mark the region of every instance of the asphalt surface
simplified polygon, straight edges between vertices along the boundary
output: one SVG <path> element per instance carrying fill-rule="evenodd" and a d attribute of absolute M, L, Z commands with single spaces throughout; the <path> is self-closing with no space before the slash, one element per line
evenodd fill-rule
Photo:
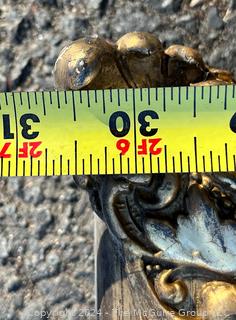
<path fill-rule="evenodd" d="M 201 52 L 206 63 L 213 66 L 229 69 L 236 75 L 236 39 L 235 35 L 236 19 L 236 1 L 170 0 L 159 1 L 155 0 L 137 1 L 113 0 L 16 0 L 0 0 L 0 91 L 39 90 L 54 89 L 52 69 L 60 50 L 71 41 L 87 35 L 99 35 L 115 41 L 126 32 L 135 31 L 146 31 L 155 33 L 166 47 L 173 43 L 184 44 L 196 48 Z M 0 180 L 0 320 L 21 320 L 58 319 L 73 320 L 93 318 L 94 296 L 93 216 L 86 193 L 75 186 L 72 177 L 41 177 L 39 178 L 5 178 Z"/>

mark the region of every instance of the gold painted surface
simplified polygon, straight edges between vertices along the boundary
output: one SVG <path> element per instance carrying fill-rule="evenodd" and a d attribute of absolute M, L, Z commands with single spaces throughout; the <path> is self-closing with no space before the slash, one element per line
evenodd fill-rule
<path fill-rule="evenodd" d="M 128 176 L 92 176 L 75 180 L 89 191 L 91 201 L 95 211 L 106 223 L 125 262 L 133 299 L 142 307 L 154 306 L 164 316 L 157 319 L 173 319 L 218 320 L 236 319 L 236 289 L 235 285 L 236 263 L 236 230 L 235 226 L 236 194 L 235 174 L 198 174 Z M 186 85 L 195 85 L 200 86 L 236 83 L 230 72 L 213 68 L 206 65 L 198 51 L 184 46 L 174 45 L 164 50 L 158 38 L 148 33 L 134 32 L 123 36 L 115 43 L 98 38 L 86 38 L 76 41 L 64 49 L 60 54 L 54 69 L 55 83 L 61 89 L 77 89 L 143 87 Z M 137 291 L 137 287 L 142 289 Z"/>

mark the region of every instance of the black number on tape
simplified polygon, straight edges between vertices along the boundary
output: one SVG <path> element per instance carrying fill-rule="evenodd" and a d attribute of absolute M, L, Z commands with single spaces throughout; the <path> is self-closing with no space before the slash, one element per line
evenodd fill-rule
<path fill-rule="evenodd" d="M 130 129 L 130 122 L 129 115 L 125 112 L 121 111 L 117 111 L 112 114 L 109 120 L 109 127 L 112 134 L 116 137 L 123 137 L 127 135 Z M 117 119 L 120 118 L 121 118 L 123 122 L 123 128 L 119 131 L 117 127 Z"/>
<path fill-rule="evenodd" d="M 138 120 L 141 125 L 140 128 L 140 133 L 144 136 L 152 136 L 156 134 L 158 130 L 158 128 L 152 128 L 149 130 L 146 129 L 149 127 L 150 127 L 150 122 L 146 121 L 146 117 L 148 116 L 152 118 L 150 119 L 159 119 L 159 117 L 157 113 L 155 111 L 151 110 L 146 110 L 139 113 Z"/>
<path fill-rule="evenodd" d="M 130 128 L 130 120 L 129 116 L 126 112 L 120 111 L 118 111 L 111 114 L 109 121 L 109 127 L 112 134 L 116 137 L 122 137 L 126 136 L 129 132 Z M 138 121 L 140 124 L 140 133 L 144 136 L 152 136 L 156 134 L 158 130 L 158 128 L 150 128 L 150 122 L 146 120 L 146 117 L 150 117 L 153 121 L 155 119 L 159 119 L 158 115 L 155 111 L 151 110 L 147 110 L 140 112 L 138 116 Z M 118 130 L 117 125 L 117 118 L 121 118 L 123 122 L 122 130 Z"/>
<path fill-rule="evenodd" d="M 11 132 L 10 123 L 10 118 L 8 114 L 3 114 L 2 119 L 3 117 L 3 135 L 4 139 L 14 139 L 14 133 Z"/>
<path fill-rule="evenodd" d="M 31 133 L 28 132 L 31 130 L 31 124 L 30 126 L 27 122 L 28 120 L 32 120 L 35 124 L 36 123 L 40 122 L 40 120 L 37 115 L 33 114 L 23 114 L 20 119 L 20 123 L 22 127 L 22 136 L 26 139 L 35 139 L 39 134 L 39 132 L 38 131 L 34 131 Z"/>
<path fill-rule="evenodd" d="M 29 119 L 35 123 L 41 122 L 37 115 L 29 113 L 26 114 L 23 114 L 20 118 L 20 124 L 22 128 L 22 131 L 21 131 L 23 138 L 28 139 L 28 140 L 35 139 L 39 134 L 39 132 L 38 131 L 28 132 L 31 130 L 31 126 L 28 122 Z M 4 114 L 2 115 L 3 123 L 3 138 L 6 139 L 14 139 L 14 133 L 11 132 L 11 120 L 9 115 L 8 114 Z"/>

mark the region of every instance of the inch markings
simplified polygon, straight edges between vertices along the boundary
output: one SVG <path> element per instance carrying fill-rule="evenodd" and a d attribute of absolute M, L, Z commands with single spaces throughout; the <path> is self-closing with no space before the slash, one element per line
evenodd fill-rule
<path fill-rule="evenodd" d="M 0 93 L 0 133 L 2 137 L 0 148 L 0 170 L 1 176 L 31 176 L 97 174 L 143 174 L 193 172 L 225 172 L 236 171 L 236 157 L 234 153 L 236 148 L 236 102 L 235 85 L 220 85 L 207 87 L 183 87 L 137 88 L 78 91 L 49 91 L 9 93 Z"/>

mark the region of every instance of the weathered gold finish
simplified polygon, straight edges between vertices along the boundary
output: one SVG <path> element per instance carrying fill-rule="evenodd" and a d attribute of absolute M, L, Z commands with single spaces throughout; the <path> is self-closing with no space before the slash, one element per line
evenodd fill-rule
<path fill-rule="evenodd" d="M 162 70 L 164 62 L 164 50 L 161 43 L 158 38 L 153 35 L 149 33 L 139 32 L 131 32 L 133 33 L 128 33 L 120 38 L 116 43 L 119 59 L 120 64 L 127 81 L 131 87 L 153 87 L 157 86 L 164 85 L 165 81 L 165 75 L 163 70 Z"/>
<path fill-rule="evenodd" d="M 169 280 L 168 279 L 172 272 L 172 270 L 163 270 L 157 278 L 154 283 L 155 287 L 155 289 L 161 300 L 171 305 L 177 305 L 185 300 L 188 292 L 188 290 L 186 286 L 183 281 L 176 279 L 173 283 L 169 282 Z"/>
<path fill-rule="evenodd" d="M 60 89 L 70 89 L 77 90 L 83 88 L 89 89 L 96 88 L 98 89 L 103 88 L 115 88 L 117 85 L 122 88 L 127 87 L 126 83 L 119 71 L 116 62 L 116 53 L 115 46 L 100 38 L 97 37 L 93 38 L 86 38 L 75 41 L 71 44 L 62 50 L 56 62 L 54 69 L 55 85 Z"/>
<path fill-rule="evenodd" d="M 207 78 L 208 69 L 207 69 L 199 52 L 191 48 L 179 45 L 173 45 L 166 49 L 165 53 L 168 57 L 168 77 L 173 85 L 189 85 L 190 83 L 194 83 Z"/>
<path fill-rule="evenodd" d="M 227 319 L 231 320 L 235 319 L 236 309 L 236 286 L 229 283 L 222 282 L 218 281 L 213 281 L 215 282 L 210 282 L 203 285 L 201 292 L 201 306 L 199 311 L 203 314 L 204 318 L 210 320 L 221 319 L 226 319 L 225 315 L 229 317 Z"/>
<path fill-rule="evenodd" d="M 178 174 L 101 176 L 75 177 L 77 183 L 88 190 L 94 210 L 105 222 L 108 227 L 116 246 L 127 275 L 126 284 L 131 296 L 129 303 L 136 305 L 143 310 L 152 308 L 158 311 L 157 319 L 232 320 L 236 318 L 236 173 L 205 174 L 194 173 L 192 174 Z M 64 89 L 73 89 L 112 88 L 187 85 L 205 86 L 210 85 L 231 84 L 235 82 L 230 72 L 206 66 L 198 51 L 184 46 L 174 45 L 164 50 L 158 38 L 148 33 L 135 32 L 126 34 L 114 44 L 99 38 L 88 38 L 76 41 L 62 51 L 55 65 L 54 74 L 57 87 Z M 148 316 L 140 315 L 139 319 L 155 319 Z M 116 293 L 117 287 L 111 292 Z"/>
<path fill-rule="evenodd" d="M 235 83 L 235 81 L 233 77 L 233 74 L 227 70 L 215 68 L 209 68 L 209 74 L 208 79 L 212 78 L 213 79 L 221 80 L 227 82 L 228 84 L 231 83 L 231 84 Z"/>
<path fill-rule="evenodd" d="M 63 49 L 56 61 L 54 71 L 55 81 L 57 88 L 78 90 L 79 89 L 105 88 L 147 87 L 179 85 L 188 85 L 200 83 L 205 85 L 216 84 L 235 83 L 231 73 L 225 70 L 211 68 L 205 65 L 201 56 L 197 50 L 187 47 L 179 45 L 173 45 L 165 50 L 158 38 L 151 34 L 143 32 L 132 32 L 121 37 L 115 44 L 98 37 L 88 37 L 75 41 Z M 201 81 L 207 81 L 206 84 Z"/>

